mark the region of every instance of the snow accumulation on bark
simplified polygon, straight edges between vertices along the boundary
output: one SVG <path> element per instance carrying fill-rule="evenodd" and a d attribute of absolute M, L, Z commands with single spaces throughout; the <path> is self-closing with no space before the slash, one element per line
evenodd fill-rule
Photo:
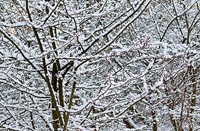
<path fill-rule="evenodd" d="M 31 131 L 126 131 L 195 131 L 200 130 L 200 121 L 199 117 L 200 111 L 200 44 L 199 33 L 200 26 L 199 22 L 200 16 L 200 4 L 199 0 L 5 0 L 0 0 L 0 130 Z"/>

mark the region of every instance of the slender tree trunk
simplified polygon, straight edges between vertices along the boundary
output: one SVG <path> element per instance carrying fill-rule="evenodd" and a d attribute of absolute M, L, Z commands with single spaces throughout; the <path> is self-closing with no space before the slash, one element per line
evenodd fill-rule
<path fill-rule="evenodd" d="M 153 123 L 152 127 L 153 131 L 157 131 L 158 129 L 157 130 L 158 127 L 157 126 L 156 113 L 157 112 L 153 111 L 151 113 L 152 115 Z"/>
<path fill-rule="evenodd" d="M 193 131 L 193 118 L 191 114 L 194 112 L 194 108 L 196 104 L 196 100 L 197 86 L 196 77 L 197 71 L 193 68 L 191 66 L 190 73 L 192 78 L 191 82 L 192 80 L 192 88 L 191 101 L 189 115 L 189 120 L 190 122 L 189 127 L 189 131 Z"/>
<path fill-rule="evenodd" d="M 174 118 L 173 114 L 169 114 L 170 119 L 172 124 L 174 128 L 174 131 L 178 131 L 177 126 L 177 122 Z M 175 110 L 174 109 L 175 104 L 173 103 L 175 103 L 173 99 L 172 102 L 169 107 L 171 110 Z"/>
<path fill-rule="evenodd" d="M 53 125 L 54 131 L 58 131 L 59 125 L 59 120 L 56 109 L 55 108 L 54 104 L 52 104 L 52 113 L 53 121 Z"/>

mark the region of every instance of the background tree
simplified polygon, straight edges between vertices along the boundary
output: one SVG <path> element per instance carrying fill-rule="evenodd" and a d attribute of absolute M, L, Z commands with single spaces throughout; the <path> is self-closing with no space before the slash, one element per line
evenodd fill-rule
<path fill-rule="evenodd" d="M 22 0 L 10 0 L 6 1 L 0 1 L 0 38 L 1 38 L 0 49 L 0 129 L 17 130 L 89 130 L 124 130 L 128 129 L 135 130 L 173 130 L 177 131 L 188 130 L 199 130 L 199 121 L 198 117 L 199 107 L 199 64 L 199 1 L 184 1 L 172 0 L 168 1 L 138 0 L 76 0 L 42 0 L 38 1 Z"/>

